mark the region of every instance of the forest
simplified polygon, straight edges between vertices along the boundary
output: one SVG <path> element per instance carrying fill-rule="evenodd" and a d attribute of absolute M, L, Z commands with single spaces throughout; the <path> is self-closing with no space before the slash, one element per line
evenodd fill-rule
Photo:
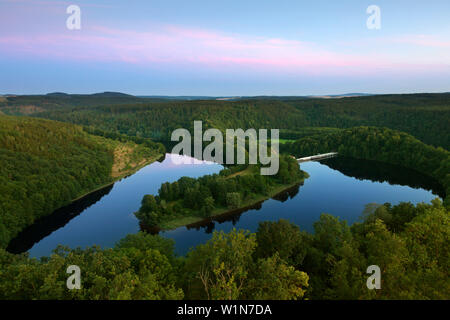
<path fill-rule="evenodd" d="M 224 169 L 218 174 L 204 176 L 196 179 L 184 177 L 172 183 L 167 182 L 161 185 L 157 196 L 145 195 L 142 200 L 141 207 L 134 215 L 147 227 L 158 227 L 164 229 L 169 229 L 186 224 L 186 217 L 190 217 L 190 222 L 194 222 L 232 210 L 251 205 L 266 199 L 293 185 L 301 182 L 307 177 L 306 173 L 300 170 L 297 161 L 289 156 L 284 155 L 280 157 L 279 170 L 277 174 L 272 176 L 266 176 L 260 175 L 258 165 L 239 165 Z M 183 224 L 179 225 L 175 221 L 182 219 Z"/>
<path fill-rule="evenodd" d="M 280 145 L 280 151 L 291 154 L 297 157 L 333 151 L 337 152 L 341 155 L 357 159 L 377 160 L 377 161 L 399 165 L 416 170 L 429 176 L 437 180 L 443 187 L 446 194 L 445 205 L 450 205 L 450 152 L 440 147 L 435 147 L 427 145 L 415 138 L 403 132 L 392 130 L 386 128 L 368 127 L 358 127 L 327 134 L 319 134 L 299 139 L 293 142 L 289 142 Z"/>
<path fill-rule="evenodd" d="M 0 110 L 9 115 L 18 115 L 29 114 L 46 110 L 51 110 L 63 108 L 70 108 L 78 106 L 95 106 L 121 104 L 159 101 L 165 101 L 161 99 L 141 99 L 141 98 L 126 94 L 114 92 L 107 92 L 92 94 L 68 94 L 60 92 L 55 92 L 44 95 L 8 95 L 0 98 Z"/>
<path fill-rule="evenodd" d="M 370 126 L 385 127 L 405 132 L 427 144 L 435 146 L 440 146 L 448 150 L 450 146 L 450 133 L 448 129 L 450 125 L 450 107 L 449 103 L 450 93 L 440 94 L 414 94 L 380 95 L 334 99 L 322 99 L 289 101 L 288 104 L 294 106 L 304 114 L 308 120 L 308 126 L 315 127 L 326 127 L 349 128 L 359 126 Z"/>
<path fill-rule="evenodd" d="M 112 182 L 118 177 L 133 169 L 132 165 L 148 158 L 163 154 L 163 146 L 152 142 L 143 142 L 139 145 L 133 141 L 115 140 L 89 134 L 79 126 L 48 120 L 0 115 L 0 247 L 4 247 L 23 229 L 38 219 L 50 214 L 56 209 L 69 203 L 76 198 L 93 190 Z M 120 147 L 131 151 L 126 162 L 122 163 L 115 163 L 114 151 Z M 113 178 L 113 167 L 118 170 Z"/>
<path fill-rule="evenodd" d="M 244 98 L 233 101 L 203 100 L 188 101 L 157 98 L 142 98 L 116 93 L 105 93 L 94 95 L 79 95 L 53 94 L 49 96 L 23 96 L 7 97 L 7 101 L 0 102 L 0 112 L 11 114 L 25 113 L 33 116 L 75 123 L 109 132 L 114 132 L 133 136 L 150 138 L 161 141 L 169 141 L 171 132 L 177 128 L 191 129 L 194 120 L 203 120 L 205 127 L 222 129 L 229 128 L 277 128 L 289 131 L 296 131 L 311 127 L 348 128 L 359 126 L 370 126 L 385 127 L 405 132 L 427 144 L 450 149 L 450 116 L 449 93 L 425 94 L 379 95 L 328 99 L 297 97 L 286 97 Z"/>
<path fill-rule="evenodd" d="M 0 102 L 0 299 L 448 299 L 450 295 L 449 269 L 450 263 L 450 160 L 449 156 L 450 138 L 450 94 L 383 95 L 329 99 L 298 97 L 243 98 L 232 101 L 202 100 L 192 101 L 137 97 L 111 92 L 92 95 L 71 95 L 55 93 L 44 96 L 6 96 Z M 13 254 L 3 250 L 21 230 L 82 195 L 109 184 L 159 158 L 169 145 L 171 131 L 180 127 L 192 130 L 193 120 L 202 120 L 205 130 L 209 128 L 280 128 L 280 170 L 276 176 L 261 176 L 256 165 L 228 166 L 218 174 L 194 178 L 184 177 L 174 182 L 162 184 L 157 195 L 145 195 L 135 216 L 146 226 L 169 229 L 262 201 L 308 177 L 291 156 L 297 157 L 335 151 L 346 158 L 371 160 L 409 168 L 425 175 L 442 186 L 444 199 L 415 205 L 411 203 L 368 205 L 359 222 L 352 225 L 330 214 L 323 214 L 314 225 L 314 232 L 308 233 L 286 220 L 261 222 L 257 231 L 235 230 L 228 233 L 215 232 L 211 240 L 191 249 L 186 256 L 175 256 L 173 241 L 143 232 L 128 235 L 110 249 L 93 246 L 85 249 L 58 246 L 50 257 L 29 258 L 27 254 Z M 66 290 L 66 267 L 73 264 L 83 269 L 82 290 Z M 378 264 L 382 270 L 382 290 L 366 290 L 367 265 Z"/>
<path fill-rule="evenodd" d="M 287 299 L 447 299 L 450 295 L 450 284 L 448 280 L 450 224 L 448 211 L 437 198 L 430 204 L 419 204 L 401 203 L 394 206 L 387 204 L 367 207 L 360 221 L 349 227 L 346 222 L 324 213 L 314 225 L 314 234 L 301 231 L 298 226 L 284 220 L 260 223 L 257 231 L 253 233 L 243 230 L 233 230 L 229 233 L 215 232 L 209 241 L 194 248 L 185 256 L 175 256 L 173 240 L 142 232 L 130 235 L 119 241 L 113 249 L 94 247 L 83 249 L 55 248 L 53 256 L 39 259 L 29 259 L 25 254 L 13 255 L 0 248 L 0 264 L 2 280 L 0 284 L 0 299 Z M 82 289 L 78 290 L 66 290 L 66 265 L 78 265 L 83 271 Z M 365 285 L 367 280 L 366 267 L 376 263 L 383 271 L 381 286 L 383 290 L 367 290 Z"/>

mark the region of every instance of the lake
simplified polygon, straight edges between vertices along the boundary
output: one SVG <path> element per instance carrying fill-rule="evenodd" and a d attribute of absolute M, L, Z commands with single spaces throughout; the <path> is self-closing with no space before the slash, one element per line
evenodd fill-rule
<path fill-rule="evenodd" d="M 234 228 L 256 231 L 260 221 L 275 221 L 282 218 L 299 225 L 302 230 L 313 231 L 313 223 L 319 219 L 321 213 L 329 213 L 346 220 L 351 224 L 358 220 L 367 203 L 389 203 L 396 204 L 403 201 L 417 202 L 429 202 L 436 197 L 443 197 L 443 190 L 436 181 L 413 170 L 372 161 L 338 157 L 317 162 L 309 162 L 301 163 L 301 169 L 309 173 L 310 177 L 302 184 L 256 206 L 252 209 L 227 215 L 171 231 L 159 232 L 162 236 L 174 239 L 177 254 L 184 254 L 193 246 L 207 241 L 215 230 L 229 231 Z M 7 250 L 16 253 L 28 251 L 31 257 L 48 256 L 57 245 L 61 244 L 72 248 L 99 245 L 103 247 L 112 247 L 120 239 L 131 233 L 137 233 L 140 229 L 139 224 L 133 213 L 139 209 L 141 200 L 145 194 L 157 194 L 161 183 L 176 181 L 182 176 L 199 177 L 208 174 L 218 173 L 223 167 L 218 164 L 198 161 L 194 164 L 175 164 L 173 159 L 179 159 L 178 155 L 167 154 L 163 162 L 155 162 L 143 168 L 134 174 L 119 181 L 113 185 L 93 193 L 71 204 L 38 221 L 26 229 L 10 243 Z"/>

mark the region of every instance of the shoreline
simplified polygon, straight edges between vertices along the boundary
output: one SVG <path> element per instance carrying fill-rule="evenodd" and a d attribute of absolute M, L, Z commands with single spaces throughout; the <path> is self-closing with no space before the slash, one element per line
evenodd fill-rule
<path fill-rule="evenodd" d="M 33 222 L 33 224 L 29 225 L 22 229 L 19 233 L 9 240 L 8 244 L 5 249 L 9 252 L 17 254 L 28 251 L 35 243 L 34 237 L 31 237 L 31 245 L 25 245 L 26 249 L 19 249 L 17 252 L 17 243 L 13 243 L 25 234 L 44 221 L 50 221 L 57 224 L 63 223 L 58 228 L 64 225 L 74 217 L 73 213 L 69 214 L 69 219 L 63 218 L 68 215 L 61 216 L 61 210 L 64 210 L 69 207 L 74 206 L 74 209 L 78 207 L 80 202 L 90 201 L 89 199 L 97 193 L 102 193 L 102 191 L 112 187 L 117 182 L 124 178 L 131 176 L 144 167 L 157 161 L 161 161 L 165 158 L 165 154 L 158 154 L 151 157 L 140 165 L 113 179 L 113 181 L 107 183 L 97 187 L 96 188 L 84 193 L 80 196 L 55 209 L 48 214 L 41 217 Z M 46 234 L 40 239 L 42 239 L 50 234 Z M 82 212 L 80 211 L 74 216 L 77 216 Z M 96 199 L 93 203 L 97 202 L 100 199 Z M 27 237 L 23 238 L 27 241 L 29 241 Z M 23 248 L 20 245 L 19 248 Z M 104 192 L 101 197 L 105 194 Z M 23 242 L 22 238 L 21 242 Z"/>
<path fill-rule="evenodd" d="M 233 209 L 206 218 L 201 221 L 195 222 L 186 226 L 188 229 L 201 227 L 214 221 L 220 222 L 221 218 L 225 218 L 239 214 L 241 214 L 249 210 L 255 209 L 259 209 L 264 202 L 270 199 L 274 199 L 278 196 L 283 194 L 294 188 L 299 187 L 304 184 L 304 178 L 302 181 L 292 184 L 280 191 L 271 196 L 266 196 L 266 198 L 258 201 L 254 203 L 241 208 Z"/>
<path fill-rule="evenodd" d="M 211 215 L 207 217 L 193 216 L 187 216 L 178 218 L 164 223 L 160 226 L 152 227 L 148 227 L 142 224 L 141 223 L 141 228 L 152 233 L 158 233 L 162 231 L 168 231 L 177 229 L 181 227 L 194 228 L 201 225 L 207 224 L 222 217 L 242 213 L 248 210 L 255 208 L 264 202 L 288 191 L 290 189 L 302 185 L 309 176 L 308 172 L 304 172 L 306 175 L 301 179 L 293 183 L 276 187 L 272 191 L 269 195 L 262 195 L 255 199 L 243 204 L 241 207 L 232 209 L 226 208 L 216 208 Z"/>
<path fill-rule="evenodd" d="M 89 195 L 97 191 L 101 190 L 114 184 L 122 179 L 134 174 L 145 166 L 165 158 L 165 154 L 157 154 L 156 156 L 151 158 L 147 161 L 131 170 L 117 177 L 113 178 L 113 180 L 109 182 L 95 188 L 87 192 L 82 193 L 82 194 L 74 199 L 72 199 L 69 203 L 65 204 L 68 205 Z M 60 208 L 55 209 L 56 210 Z"/>

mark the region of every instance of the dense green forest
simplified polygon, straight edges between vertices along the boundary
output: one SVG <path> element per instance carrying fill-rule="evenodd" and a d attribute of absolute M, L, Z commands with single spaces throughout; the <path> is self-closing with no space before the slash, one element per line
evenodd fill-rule
<path fill-rule="evenodd" d="M 159 144 L 148 142 L 138 145 L 134 141 L 114 140 L 89 134 L 80 127 L 69 124 L 48 120 L 0 115 L 0 247 L 5 247 L 8 243 L 18 232 L 38 219 L 67 204 L 72 200 L 99 187 L 111 182 L 116 178 L 131 171 L 135 166 L 145 159 L 150 159 L 160 153 L 163 147 Z M 116 150 L 122 151 L 121 157 L 116 157 Z"/>
<path fill-rule="evenodd" d="M 282 98 L 188 101 L 157 98 L 147 99 L 116 93 L 89 95 L 70 95 L 55 93 L 44 96 L 13 96 L 0 98 L 0 299 L 340 299 L 447 299 L 450 295 L 449 271 L 450 235 L 449 217 L 450 197 L 450 94 L 385 95 L 334 99 Z M 373 160 L 414 169 L 439 182 L 445 191 L 444 204 L 436 199 L 430 204 L 368 205 L 360 221 L 351 226 L 330 214 L 323 214 L 314 226 L 314 234 L 304 232 L 288 221 L 262 222 L 255 234 L 245 231 L 215 232 L 211 240 L 194 248 L 184 257 L 175 256 L 172 241 L 144 233 L 127 236 L 112 249 L 90 248 L 84 250 L 58 247 L 50 258 L 30 259 L 27 254 L 13 255 L 2 249 L 25 227 L 78 197 L 113 181 L 158 158 L 166 149 L 148 138 L 156 139 L 168 145 L 170 133 L 178 127 L 192 129 L 194 120 L 202 120 L 204 128 L 281 128 L 280 171 L 274 176 L 261 176 L 256 165 L 231 166 L 216 174 L 195 179 L 184 177 L 175 182 L 162 184 L 157 196 L 145 195 L 136 215 L 143 225 L 168 229 L 261 201 L 307 177 L 290 154 L 296 157 L 334 151 L 349 158 Z M 83 271 L 81 290 L 66 290 L 67 265 L 79 265 Z M 382 290 L 368 290 L 366 267 L 372 264 L 379 265 L 382 271 Z M 34 118 L 10 116 L 4 114 L 30 115 Z"/>
<path fill-rule="evenodd" d="M 440 147 L 436 148 L 425 144 L 411 136 L 405 133 L 385 128 L 367 127 L 358 127 L 327 134 L 323 134 L 302 138 L 294 142 L 290 142 L 280 145 L 280 151 L 289 153 L 298 157 L 333 151 L 339 152 L 340 155 L 360 159 L 375 160 L 402 166 L 416 170 L 434 178 L 442 184 L 446 193 L 445 204 L 450 206 L 450 152 Z"/>
<path fill-rule="evenodd" d="M 47 110 L 51 110 L 64 109 L 79 106 L 95 106 L 108 105 L 125 104 L 147 102 L 166 101 L 162 99 L 144 99 L 130 95 L 114 92 L 108 92 L 92 94 L 69 94 L 56 92 L 45 95 L 9 95 L 5 97 L 0 97 L 0 112 L 10 115 L 26 115 Z"/>
<path fill-rule="evenodd" d="M 302 127 L 305 122 L 301 114 L 293 107 L 287 106 L 278 101 L 259 102 L 191 101 L 172 101 L 170 102 L 113 106 L 76 108 L 69 110 L 58 110 L 36 114 L 36 116 L 80 124 L 97 128 L 107 131 L 112 131 L 134 136 L 141 136 L 166 141 L 170 140 L 170 135 L 173 130 L 180 128 L 193 129 L 193 120 L 202 120 L 204 128 L 217 128 L 223 130 L 227 128 L 281 128 Z M 278 110 L 283 106 L 283 114 L 274 112 L 274 108 Z"/>
<path fill-rule="evenodd" d="M 315 127 L 327 127 L 348 128 L 358 126 L 370 126 L 385 127 L 405 132 L 430 145 L 441 146 L 450 150 L 450 133 L 448 129 L 450 125 L 450 92 L 440 94 L 411 94 L 366 96 L 336 99 L 322 99 L 290 101 L 285 102 L 295 107 L 303 113 L 308 120 L 308 126 Z"/>
<path fill-rule="evenodd" d="M 386 204 L 375 207 L 368 206 L 361 221 L 349 227 L 346 222 L 324 213 L 314 225 L 314 234 L 303 232 L 298 227 L 285 220 L 274 222 L 261 222 L 256 233 L 234 230 L 229 233 L 215 232 L 211 240 L 194 248 L 184 257 L 174 256 L 173 241 L 158 236 L 142 233 L 127 236 L 112 249 L 89 248 L 84 250 L 59 247 L 52 256 L 39 259 L 29 259 L 25 254 L 13 255 L 0 248 L 0 267 L 2 280 L 0 284 L 0 299 L 254 299 L 448 299 L 450 292 L 448 268 L 450 264 L 450 220 L 448 211 L 437 198 L 430 204 L 417 204 L 404 203 L 394 206 Z M 67 270 L 69 265 L 77 265 L 82 269 L 81 290 L 66 290 Z M 368 290 L 366 286 L 367 275 L 366 267 L 373 264 L 378 265 L 382 271 L 381 278 L 381 290 Z"/>
<path fill-rule="evenodd" d="M 308 99 L 304 98 L 276 99 L 252 99 L 231 101 L 206 100 L 202 101 L 162 100 L 142 100 L 138 103 L 110 103 L 100 107 L 93 103 L 88 103 L 71 107 L 43 108 L 32 113 L 36 116 L 89 126 L 106 131 L 167 141 L 170 139 L 170 133 L 177 128 L 192 128 L 194 120 L 203 120 L 205 128 L 274 128 L 283 129 L 291 132 L 310 127 L 324 127 L 347 128 L 358 126 L 380 126 L 407 132 L 425 143 L 450 149 L 450 93 L 436 94 L 383 95 L 334 99 Z"/>
<path fill-rule="evenodd" d="M 134 214 L 145 226 L 150 227 L 172 228 L 178 226 L 176 220 L 181 220 L 183 225 L 193 222 L 228 211 L 254 204 L 265 199 L 269 196 L 273 196 L 274 192 L 278 193 L 295 183 L 299 183 L 307 177 L 306 173 L 300 170 L 296 160 L 286 155 L 281 155 L 279 163 L 279 170 L 277 174 L 272 176 L 266 176 L 260 175 L 258 166 L 254 165 L 247 166 L 243 165 L 224 169 L 218 174 L 204 176 L 196 179 L 187 177 L 183 177 L 175 182 L 162 184 L 157 196 L 149 195 L 144 196 L 140 210 Z"/>

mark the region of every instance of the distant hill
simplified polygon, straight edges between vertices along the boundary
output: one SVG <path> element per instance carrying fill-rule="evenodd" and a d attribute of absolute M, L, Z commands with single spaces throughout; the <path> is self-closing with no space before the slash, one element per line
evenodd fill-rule
<path fill-rule="evenodd" d="M 52 92 L 54 93 L 50 93 L 46 94 L 46 96 L 57 97 L 68 97 L 69 95 L 69 94 L 61 92 Z"/>
<path fill-rule="evenodd" d="M 156 99 L 175 100 L 214 100 L 218 97 L 208 96 L 174 96 L 154 95 L 149 95 L 147 96 L 137 96 L 137 97 L 146 99 L 150 98 L 151 99 Z"/>
<path fill-rule="evenodd" d="M 155 98 L 171 100 L 184 100 L 188 101 L 195 100 L 216 100 L 227 101 L 250 100 L 296 100 L 300 99 L 323 98 L 334 98 L 349 97 L 370 96 L 374 94 L 362 93 L 347 93 L 349 94 L 327 95 L 321 95 L 299 96 L 277 96 L 273 95 L 247 96 L 164 96 L 160 95 L 140 96 L 137 97 L 144 98 Z"/>
<path fill-rule="evenodd" d="M 135 96 L 123 93 L 117 92 L 102 92 L 104 93 L 99 93 L 91 94 L 91 96 L 96 97 L 106 97 L 110 98 L 115 97 L 131 97 L 135 98 Z"/>
<path fill-rule="evenodd" d="M 67 98 L 72 97 L 88 96 L 95 97 L 133 97 L 135 96 L 119 92 L 106 92 L 90 94 L 70 94 L 62 92 L 53 92 L 51 93 L 47 93 L 46 96 L 55 97 L 63 97 Z"/>
<path fill-rule="evenodd" d="M 136 104 L 120 104 L 116 102 L 121 98 L 107 98 L 117 103 L 96 107 L 90 106 L 75 108 L 66 108 L 58 110 L 38 113 L 37 116 L 95 127 L 105 131 L 137 136 L 147 137 L 163 141 L 169 141 L 171 132 L 177 128 L 191 128 L 194 120 L 203 120 L 211 127 L 222 129 L 231 128 L 276 128 L 296 131 L 308 127 L 322 127 L 349 128 L 357 126 L 370 126 L 385 127 L 409 133 L 428 144 L 450 148 L 450 133 L 448 129 L 450 116 L 450 94 L 405 94 L 403 95 L 367 95 L 325 99 L 306 97 L 242 97 L 236 100 L 187 100 L 152 99 L 142 99 Z"/>
<path fill-rule="evenodd" d="M 15 115 L 28 115 L 44 111 L 56 110 L 69 107 L 91 107 L 107 105 L 116 105 L 127 104 L 146 103 L 168 101 L 165 99 L 145 99 L 130 95 L 118 92 L 107 92 L 91 94 L 69 94 L 62 92 L 54 92 L 43 95 L 25 95 L 7 96 L 0 98 L 0 112 L 4 114 Z"/>

